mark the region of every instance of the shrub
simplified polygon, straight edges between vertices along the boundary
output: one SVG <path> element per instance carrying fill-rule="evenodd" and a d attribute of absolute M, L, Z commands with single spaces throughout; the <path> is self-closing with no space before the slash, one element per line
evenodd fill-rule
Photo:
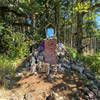
<path fill-rule="evenodd" d="M 0 73 L 1 77 L 5 77 L 5 75 L 9 74 L 14 75 L 15 69 L 12 65 L 12 61 L 8 59 L 9 58 L 5 55 L 1 56 L 0 57 Z"/>
<path fill-rule="evenodd" d="M 92 71 L 96 73 L 100 73 L 100 53 L 96 53 L 98 54 L 95 54 L 91 56 L 84 56 L 80 55 L 79 57 L 80 61 L 84 62 L 85 67 L 86 66 L 90 66 L 89 67 Z"/>
<path fill-rule="evenodd" d="M 0 39 L 2 49 L 1 47 L 2 52 L 1 50 L 0 52 L 2 53 L 6 53 L 9 57 L 9 58 L 13 58 L 11 59 L 16 58 L 21 58 L 28 55 L 29 51 L 29 47 L 30 43 L 29 39 L 22 33 L 14 33 L 10 28 L 6 28 L 2 31 L 3 33 L 3 34 L 1 38 Z"/>

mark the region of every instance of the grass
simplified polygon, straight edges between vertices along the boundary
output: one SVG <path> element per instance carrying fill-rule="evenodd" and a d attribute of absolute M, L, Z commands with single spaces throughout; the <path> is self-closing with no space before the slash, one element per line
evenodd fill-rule
<path fill-rule="evenodd" d="M 22 63 L 22 59 L 10 59 L 8 56 L 4 55 L 2 56 L 1 54 L 0 59 L 0 83 L 2 83 L 2 79 L 7 75 L 11 75 L 12 77 L 15 76 L 15 72 L 17 67 Z"/>
<path fill-rule="evenodd" d="M 85 64 L 83 65 L 89 67 L 92 71 L 93 72 L 100 75 L 100 53 L 96 53 L 98 54 L 88 55 L 83 56 L 85 55 L 79 55 L 80 62 L 81 61 Z"/>

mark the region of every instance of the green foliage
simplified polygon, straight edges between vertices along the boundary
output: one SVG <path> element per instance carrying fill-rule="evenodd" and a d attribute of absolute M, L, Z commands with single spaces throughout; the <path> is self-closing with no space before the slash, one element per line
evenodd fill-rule
<path fill-rule="evenodd" d="M 29 51 L 29 48 L 28 47 L 30 42 L 28 38 L 26 38 L 24 34 L 20 33 L 14 33 L 13 30 L 12 32 L 10 28 L 4 28 L 6 29 L 2 31 L 3 34 L 0 39 L 2 40 L 0 40 L 1 44 L 1 51 L 0 52 L 5 53 L 11 58 L 21 58 L 28 55 Z"/>
<path fill-rule="evenodd" d="M 34 36 L 34 39 L 35 43 L 39 44 L 39 42 L 40 44 L 42 40 L 43 42 L 43 36 L 41 34 L 37 34 L 37 32 Z"/>
<path fill-rule="evenodd" d="M 86 66 L 90 66 L 89 67 L 92 71 L 96 73 L 100 73 L 100 53 L 98 53 L 92 56 L 84 56 L 80 55 L 79 57 L 80 61 L 84 62 L 85 67 Z"/>
<path fill-rule="evenodd" d="M 1 25 L 3 24 L 0 24 L 0 32 L 5 28 Z"/>
<path fill-rule="evenodd" d="M 7 75 L 11 75 L 12 77 L 15 76 L 16 72 L 16 68 L 22 63 L 22 60 L 20 59 L 9 59 L 9 57 L 8 56 L 4 54 L 5 55 L 1 55 L 0 58 L 0 83 L 2 79 Z"/>
<path fill-rule="evenodd" d="M 0 56 L 0 75 L 2 78 L 6 76 L 4 75 L 11 74 L 9 75 L 14 75 L 15 69 L 12 65 L 12 61 L 10 60 L 9 59 L 6 55 L 2 55 L 4 56 Z"/>
<path fill-rule="evenodd" d="M 38 2 L 40 4 L 44 4 L 48 1 L 46 0 L 36 0 L 36 2 Z"/>
<path fill-rule="evenodd" d="M 73 9 L 73 10 L 78 11 L 80 12 L 78 13 L 87 12 L 88 12 L 88 10 L 90 6 L 90 1 L 86 1 L 88 2 L 78 2 L 76 7 L 74 8 Z"/>
<path fill-rule="evenodd" d="M 68 52 L 72 55 L 74 54 L 72 53 L 77 53 L 77 51 L 73 48 L 67 46 L 65 47 Z"/>

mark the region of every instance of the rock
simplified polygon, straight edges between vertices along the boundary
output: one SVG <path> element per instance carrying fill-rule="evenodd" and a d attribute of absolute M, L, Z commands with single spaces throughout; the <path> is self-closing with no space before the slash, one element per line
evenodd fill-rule
<path fill-rule="evenodd" d="M 52 68 L 52 74 L 55 75 L 57 74 L 58 69 L 58 65 L 53 65 L 51 66 Z"/>
<path fill-rule="evenodd" d="M 90 73 L 88 74 L 90 74 L 96 78 L 95 74 L 94 74 L 89 70 L 85 68 L 84 70 L 84 74 Z"/>
<path fill-rule="evenodd" d="M 87 78 L 91 80 L 95 80 L 96 82 L 96 78 L 95 74 L 93 74 L 90 70 L 86 69 L 85 68 L 83 73 L 87 76 Z"/>
<path fill-rule="evenodd" d="M 58 94 L 53 92 L 54 93 L 52 93 L 45 99 L 48 100 L 66 100 L 64 98 L 59 96 Z"/>
<path fill-rule="evenodd" d="M 34 63 L 35 63 L 35 58 L 32 56 L 30 60 L 31 64 Z"/>
<path fill-rule="evenodd" d="M 60 56 L 61 58 L 65 57 L 65 52 L 60 52 Z"/>
<path fill-rule="evenodd" d="M 59 63 L 64 63 L 64 59 L 62 58 L 60 58 L 59 61 Z"/>
<path fill-rule="evenodd" d="M 35 57 L 37 57 L 39 53 L 38 50 L 35 49 L 34 54 Z"/>
<path fill-rule="evenodd" d="M 92 79 L 90 82 L 91 85 L 94 85 L 94 81 Z"/>
<path fill-rule="evenodd" d="M 10 99 L 11 100 L 19 100 L 19 98 L 14 94 L 13 93 Z"/>
<path fill-rule="evenodd" d="M 84 74 L 83 73 L 82 78 L 84 81 L 87 80 L 87 76 Z"/>
<path fill-rule="evenodd" d="M 97 97 L 98 93 L 98 90 L 96 89 L 92 89 L 92 90 L 95 94 Z"/>
<path fill-rule="evenodd" d="M 86 87 L 85 86 L 84 91 L 89 97 L 90 98 L 92 99 L 96 97 L 96 95 Z"/>
<path fill-rule="evenodd" d="M 23 79 L 24 75 L 23 73 L 22 73 L 17 73 L 15 77 L 22 77 Z"/>
<path fill-rule="evenodd" d="M 34 72 L 34 75 L 38 75 L 38 73 L 36 72 Z"/>
<path fill-rule="evenodd" d="M 31 67 L 34 66 L 35 62 L 35 58 L 33 56 L 30 60 L 31 65 L 30 63 Z"/>
<path fill-rule="evenodd" d="M 90 90 L 86 87 L 83 89 L 85 93 L 89 92 Z"/>
<path fill-rule="evenodd" d="M 86 100 L 90 100 L 88 95 L 85 95 L 84 98 Z"/>
<path fill-rule="evenodd" d="M 90 99 L 96 98 L 95 94 L 91 91 L 88 93 L 89 98 L 92 98 Z"/>
<path fill-rule="evenodd" d="M 98 90 L 97 96 L 100 100 L 100 90 Z"/>
<path fill-rule="evenodd" d="M 39 62 L 37 66 L 38 73 L 39 72 L 41 72 L 42 68 L 42 62 Z"/>
<path fill-rule="evenodd" d="M 90 85 L 88 88 L 97 96 L 98 94 L 97 95 L 98 91 L 98 88 L 94 85 Z"/>
<path fill-rule="evenodd" d="M 71 70 L 71 65 L 67 65 L 66 68 L 70 70 Z"/>
<path fill-rule="evenodd" d="M 55 98 L 58 100 L 66 100 L 62 97 L 57 97 L 59 98 Z"/>
<path fill-rule="evenodd" d="M 70 63 L 69 59 L 65 58 L 64 61 L 65 63 L 69 64 Z"/>
<path fill-rule="evenodd" d="M 22 71 L 27 71 L 27 68 L 22 68 Z"/>
<path fill-rule="evenodd" d="M 8 90 L 9 89 L 13 88 L 17 86 L 16 81 L 17 80 L 11 80 L 8 86 Z"/>
<path fill-rule="evenodd" d="M 9 74 L 4 77 L 9 80 L 12 78 Z"/>
<path fill-rule="evenodd" d="M 58 49 L 58 52 L 62 52 L 62 48 L 60 46 Z"/>
<path fill-rule="evenodd" d="M 77 66 L 82 66 L 84 64 L 82 62 L 78 61 L 76 63 Z"/>
<path fill-rule="evenodd" d="M 38 63 L 41 62 L 37 57 L 36 64 L 40 64 Z"/>
<path fill-rule="evenodd" d="M 26 62 L 25 66 L 28 67 L 30 66 L 30 63 L 28 62 Z"/>
<path fill-rule="evenodd" d="M 60 73 L 64 73 L 66 69 L 64 68 L 66 67 L 59 67 L 59 71 Z"/>
<path fill-rule="evenodd" d="M 98 80 L 96 80 L 97 84 L 100 84 L 100 80 L 96 79 Z"/>
<path fill-rule="evenodd" d="M 37 66 L 37 70 L 39 73 L 44 72 L 47 74 L 49 74 L 50 70 L 50 64 L 48 63 L 44 63 L 40 61 L 38 65 Z"/>
<path fill-rule="evenodd" d="M 73 64 L 71 67 L 72 69 L 81 73 L 83 73 L 84 69 L 84 67 L 79 67 Z"/>
<path fill-rule="evenodd" d="M 54 96 L 50 95 L 45 99 L 48 100 L 56 100 L 56 98 Z"/>
<path fill-rule="evenodd" d="M 34 97 L 31 92 L 28 93 L 24 95 L 24 100 L 35 100 Z"/>
<path fill-rule="evenodd" d="M 95 85 L 93 85 L 93 88 L 98 90 L 98 87 Z"/>
<path fill-rule="evenodd" d="M 33 57 L 31 58 L 32 62 L 35 62 L 35 58 Z"/>
<path fill-rule="evenodd" d="M 60 56 L 60 52 L 57 52 L 57 56 Z"/>
<path fill-rule="evenodd" d="M 35 64 L 31 66 L 31 72 L 34 73 L 36 72 L 36 64 Z"/>
<path fill-rule="evenodd" d="M 40 53 L 40 57 L 41 56 L 45 57 L 45 51 L 43 51 Z"/>
<path fill-rule="evenodd" d="M 44 61 L 44 57 L 42 56 L 38 56 L 38 58 L 40 61 Z"/>
<path fill-rule="evenodd" d="M 48 81 L 52 82 L 53 81 L 54 75 L 53 74 L 49 74 L 48 79 Z"/>
<path fill-rule="evenodd" d="M 88 79 L 93 80 L 95 79 L 95 77 L 89 73 L 84 74 L 86 75 Z"/>

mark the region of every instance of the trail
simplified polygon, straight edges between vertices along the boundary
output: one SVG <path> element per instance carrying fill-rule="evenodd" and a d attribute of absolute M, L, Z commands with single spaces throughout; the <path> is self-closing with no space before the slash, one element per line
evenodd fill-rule
<path fill-rule="evenodd" d="M 19 100 L 24 100 L 21 98 L 24 98 L 25 94 L 27 94 L 31 93 L 31 95 L 35 98 L 33 99 L 29 99 L 32 100 L 46 100 L 47 96 L 49 96 L 52 90 L 60 96 L 65 98 L 65 100 L 85 100 L 83 95 L 81 95 L 85 93 L 82 93 L 82 89 L 84 88 L 84 84 L 83 80 L 79 77 L 80 76 L 76 74 L 68 71 L 65 72 L 67 73 L 61 74 L 57 74 L 55 78 L 54 82 L 51 82 L 53 83 L 47 81 L 46 76 L 44 73 L 40 74 L 35 76 L 36 75 L 29 75 L 21 79 L 18 83 L 18 84 L 22 85 L 18 88 L 16 88 L 9 91 L 10 92 L 6 94 L 6 92 L 4 95 L 0 96 L 0 98 L 5 98 L 4 100 L 8 100 L 6 98 L 10 98 L 13 97 L 14 94 L 17 99 L 18 96 Z M 2 100 L 4 99 L 0 99 L 1 100 Z M 27 100 L 29 100 L 28 98 Z"/>

